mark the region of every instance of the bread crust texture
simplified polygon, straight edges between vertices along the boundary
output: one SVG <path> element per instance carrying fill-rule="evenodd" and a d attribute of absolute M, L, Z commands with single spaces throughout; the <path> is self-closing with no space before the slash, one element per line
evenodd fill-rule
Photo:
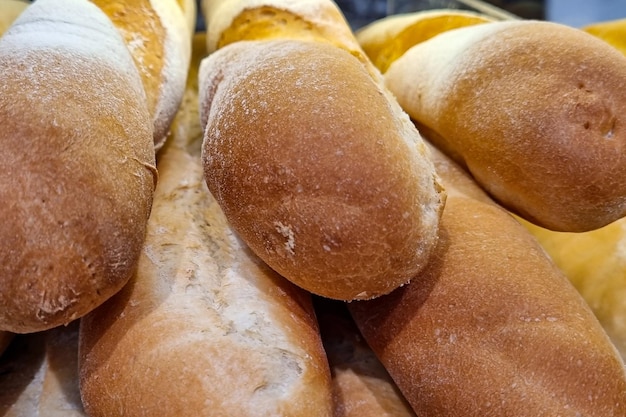
<path fill-rule="evenodd" d="M 119 34 L 104 14 L 91 3 L 72 0 L 54 0 L 30 5 L 0 41 L 0 118 L 3 127 L 1 131 L 0 174 L 4 179 L 0 185 L 0 214 L 3 218 L 0 229 L 0 329 L 21 333 L 38 331 L 68 323 L 90 311 L 120 289 L 134 272 L 144 236 L 157 175 L 152 140 L 152 128 L 139 75 Z"/>
<path fill-rule="evenodd" d="M 371 298 L 388 292 L 407 282 L 425 265 L 437 238 L 438 221 L 445 199 L 422 139 L 401 109 L 373 79 L 358 59 L 341 49 L 325 43 L 279 40 L 275 41 L 242 41 L 224 47 L 204 60 L 200 69 L 201 119 L 205 130 L 202 156 L 207 184 L 236 231 L 255 253 L 279 273 L 298 285 L 316 294 L 343 300 Z"/>
<path fill-rule="evenodd" d="M 529 221 L 552 230 L 578 232 L 596 229 L 626 215 L 626 130 L 623 123 L 626 110 L 626 57 L 606 43 L 577 29 L 550 22 L 526 21 L 489 22 L 449 31 L 413 47 L 391 65 L 385 74 L 386 84 L 403 107 L 437 146 L 468 169 L 481 185 L 502 205 Z"/>

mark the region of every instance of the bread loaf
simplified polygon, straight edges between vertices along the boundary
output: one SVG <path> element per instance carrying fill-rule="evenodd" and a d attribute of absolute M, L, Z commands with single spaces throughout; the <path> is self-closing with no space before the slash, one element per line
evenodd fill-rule
<path fill-rule="evenodd" d="M 184 91 L 191 50 L 191 32 L 189 26 L 191 20 L 195 23 L 195 4 L 180 0 L 135 0 L 131 1 L 91 0 L 105 12 L 123 36 L 141 76 L 148 102 L 148 108 L 154 124 L 154 142 L 156 151 L 162 147 L 167 137 L 168 130 L 182 99 Z"/>
<path fill-rule="evenodd" d="M 303 288 L 322 296 L 347 300 L 375 297 L 409 281 L 418 268 L 425 263 L 434 244 L 438 221 L 446 196 L 438 183 L 420 136 L 384 85 L 382 77 L 365 56 L 337 5 L 329 0 L 295 2 L 280 0 L 206 0 L 202 3 L 208 25 L 207 46 L 212 53 L 202 65 L 200 76 L 201 118 L 205 134 L 203 154 L 206 181 L 233 227 L 256 254 L 282 275 Z M 412 268 L 406 268 L 409 257 L 415 260 Z"/>
<path fill-rule="evenodd" d="M 77 0 L 48 0 L 34 3 L 25 10 L 0 40 L 0 161 L 0 199 L 4 202 L 0 207 L 0 306 L 0 329 L 21 333 L 38 331 L 68 323 L 90 311 L 120 289 L 128 280 L 134 271 L 144 237 L 156 179 L 155 158 L 152 137 L 152 127 L 139 74 L 121 37 L 107 17 L 93 3 Z"/>
<path fill-rule="evenodd" d="M 626 132 L 623 128 L 626 103 L 626 57 L 604 42 L 580 30 L 550 22 L 528 21 L 488 22 L 448 31 L 411 48 L 391 64 L 385 75 L 387 85 L 410 116 L 419 123 L 420 129 L 441 149 L 469 170 L 476 179 L 498 202 L 527 220 L 551 230 L 578 232 L 596 229 L 626 215 Z"/>
<path fill-rule="evenodd" d="M 78 383 L 77 365 L 78 333 L 78 321 L 74 321 L 67 326 L 62 326 L 42 332 L 17 336 L 5 356 L 0 358 L 0 414 L 4 417 L 32 417 L 36 416 L 55 417 L 86 417 L 81 402 Z"/>
<path fill-rule="evenodd" d="M 415 417 L 415 414 L 375 354 L 363 339 L 343 302 L 315 297 L 314 303 L 320 326 L 321 335 L 331 371 L 334 403 L 334 417 Z"/>
<path fill-rule="evenodd" d="M 231 43 L 244 40 L 294 39 L 328 43 L 346 50 L 363 61 L 368 61 L 341 11 L 332 0 L 302 0 L 298 1 L 280 0 L 202 0 L 204 15 L 207 22 L 207 48 L 210 53 Z"/>
<path fill-rule="evenodd" d="M 183 107 L 174 122 L 172 139 L 163 149 L 158 162 L 160 174 L 146 240 L 136 275 L 127 286 L 106 303 L 82 319 L 79 348 L 80 386 L 85 408 L 91 417 L 128 415 L 155 416 L 332 416 L 332 402 L 329 371 L 312 305 L 310 296 L 272 271 L 249 251 L 228 226 L 220 208 L 208 192 L 204 183 L 198 143 L 202 138 L 177 137 L 178 133 L 200 132 L 199 128 L 179 128 L 178 123 L 192 120 L 197 126 L 199 118 L 190 119 L 186 113 L 197 114 L 197 95 L 195 100 L 185 100 L 183 105 L 194 105 L 191 109 Z M 192 71 L 190 79 L 197 79 Z"/>
<path fill-rule="evenodd" d="M 375 21 L 359 29 L 355 34 L 357 40 L 361 47 L 372 62 L 382 73 L 386 72 L 391 64 L 413 46 L 446 31 L 457 28 L 494 21 L 493 17 L 478 12 L 455 9 L 435 9 L 415 12 L 390 15 Z"/>
<path fill-rule="evenodd" d="M 448 192 L 448 198 L 442 219 L 439 244 L 427 268 L 408 285 L 386 296 L 374 300 L 349 303 L 349 308 L 362 333 L 414 409 L 418 416 L 516 416 L 520 417 L 559 416 L 626 416 L 626 374 L 623 362 L 587 304 L 547 256 L 534 238 L 504 210 L 491 201 L 463 171 L 438 153 L 432 152 L 436 167 Z"/>
<path fill-rule="evenodd" d="M 438 222 L 444 198 L 421 138 L 408 119 L 373 80 L 360 62 L 344 50 L 325 43 L 275 40 L 271 41 L 241 41 L 220 49 L 203 61 L 200 74 L 201 117 L 204 128 L 203 160 L 207 184 L 236 231 L 260 258 L 282 275 L 303 288 L 322 296 L 346 300 L 371 298 L 388 292 L 407 282 L 425 265 L 437 238 Z"/>

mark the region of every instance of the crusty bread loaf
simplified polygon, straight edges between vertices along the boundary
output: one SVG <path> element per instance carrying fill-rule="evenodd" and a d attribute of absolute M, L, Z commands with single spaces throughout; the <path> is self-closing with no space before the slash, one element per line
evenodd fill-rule
<path fill-rule="evenodd" d="M 313 293 L 331 298 L 347 300 L 371 298 L 388 292 L 409 281 L 426 263 L 437 238 L 438 224 L 444 197 L 423 141 L 407 117 L 353 55 L 328 43 L 282 40 L 268 41 L 240 41 L 219 49 L 203 61 L 200 71 L 201 122 L 204 129 L 203 160 L 208 187 L 223 209 L 232 226 L 257 255 L 283 276 Z"/>
<path fill-rule="evenodd" d="M 0 201 L 0 216 L 3 220 L 0 229 L 0 329 L 23 333 L 41 330 L 69 322 L 91 310 L 121 288 L 133 274 L 145 234 L 156 177 L 152 127 L 139 74 L 121 37 L 109 20 L 94 4 L 79 0 L 48 0 L 34 3 L 25 10 L 0 40 L 0 160 Z"/>
<path fill-rule="evenodd" d="M 148 102 L 148 108 L 154 124 L 154 142 L 156 150 L 160 149 L 166 140 L 170 125 L 180 104 L 184 91 L 191 50 L 191 37 L 189 25 L 190 14 L 194 14 L 195 9 L 190 9 L 189 3 L 178 0 L 135 0 L 131 1 L 111 0 L 91 0 L 105 12 L 123 36 L 141 76 Z"/>
<path fill-rule="evenodd" d="M 0 0 L 0 37 L 11 26 L 14 21 L 26 8 L 29 4 L 29 2 L 25 0 Z"/>
<path fill-rule="evenodd" d="M 231 43 L 244 40 L 295 39 L 317 42 L 327 42 L 344 49 L 356 56 L 366 59 L 345 18 L 335 3 L 330 0 L 302 0 L 298 1 L 282 0 L 203 0 L 202 5 L 207 24 L 207 46 L 210 53 Z"/>
<path fill-rule="evenodd" d="M 374 300 L 350 303 L 349 308 L 362 333 L 419 416 L 463 416 L 467 417 L 506 416 L 528 417 L 553 416 L 626 416 L 626 374 L 623 362 L 586 303 L 546 255 L 535 239 L 503 209 L 491 201 L 461 169 L 433 151 L 436 167 L 448 192 L 448 198 L 442 219 L 439 245 L 426 269 L 408 285 L 387 296 Z"/>
<path fill-rule="evenodd" d="M 4 417 L 85 417 L 79 392 L 77 366 L 78 334 L 78 321 L 74 321 L 67 326 L 62 326 L 42 332 L 25 335 L 18 335 L 5 356 L 0 358 L 0 414 Z"/>
<path fill-rule="evenodd" d="M 313 309 L 310 295 L 276 274 L 251 253 L 230 229 L 218 205 L 207 191 L 199 154 L 200 128 L 179 127 L 178 122 L 199 124 L 199 118 L 189 118 L 186 112 L 197 115 L 197 95 L 195 100 L 186 100 L 175 120 L 172 131 L 174 136 L 163 148 L 158 164 L 160 174 L 146 240 L 136 275 L 126 287 L 105 304 L 82 319 L 79 353 L 81 392 L 85 408 L 91 417 L 128 415 L 133 416 L 332 416 L 332 402 L 329 370 Z M 197 132 L 194 140 L 176 135 Z"/>
<path fill-rule="evenodd" d="M 623 127 L 626 108 L 626 57 L 604 42 L 580 30 L 550 22 L 528 21 L 508 21 L 487 23 L 448 31 L 413 47 L 392 63 L 385 75 L 388 86 L 403 107 L 437 146 L 466 167 L 483 187 L 505 207 L 534 223 L 553 230 L 580 232 L 597 228 L 624 216 L 626 211 L 626 131 Z"/>
<path fill-rule="evenodd" d="M 496 20 L 495 18 L 478 12 L 445 8 L 443 9 L 423 10 L 415 12 L 391 15 L 376 20 L 358 30 L 355 34 L 357 40 L 363 50 L 373 63 L 384 74 L 391 64 L 413 46 L 439 34 L 452 29 L 466 26 L 484 23 Z"/>
<path fill-rule="evenodd" d="M 315 297 L 314 304 L 320 327 L 321 334 L 331 371 L 334 403 L 334 417 L 415 417 L 415 414 L 375 354 L 363 339 L 348 311 L 344 302 Z"/>

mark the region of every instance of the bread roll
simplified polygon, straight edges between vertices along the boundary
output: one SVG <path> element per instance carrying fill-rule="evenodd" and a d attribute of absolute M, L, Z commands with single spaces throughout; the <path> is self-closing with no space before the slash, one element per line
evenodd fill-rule
<path fill-rule="evenodd" d="M 203 160 L 207 184 L 235 230 L 257 255 L 283 276 L 310 292 L 330 298 L 347 300 L 372 298 L 388 292 L 407 282 L 425 265 L 436 242 L 439 218 L 444 201 L 444 196 L 421 138 L 397 104 L 373 80 L 360 62 L 344 50 L 322 42 L 276 41 L 240 41 L 218 50 L 203 61 L 200 71 L 201 122 L 204 127 Z"/>
<path fill-rule="evenodd" d="M 174 123 L 172 140 L 164 147 L 159 159 L 160 180 L 157 187 L 145 245 L 139 263 L 137 274 L 123 290 L 102 306 L 83 318 L 80 337 L 80 385 L 85 408 L 91 417 L 128 415 L 155 416 L 332 416 L 332 402 L 329 371 L 312 305 L 310 296 L 272 271 L 249 251 L 228 226 L 218 205 L 208 192 L 204 183 L 198 143 L 202 138 L 175 137 L 180 133 L 201 132 L 199 128 L 179 128 L 178 124 L 191 120 L 185 113 L 197 114 L 198 99 L 183 102 L 196 108 L 182 108 Z"/>
<path fill-rule="evenodd" d="M 516 416 L 520 417 L 557 416 L 626 416 L 626 374 L 623 362 L 588 306 L 531 235 L 503 209 L 492 202 L 459 167 L 433 151 L 436 167 L 449 194 L 442 218 L 439 244 L 427 268 L 408 285 L 388 295 L 375 300 L 349 303 L 349 308 L 363 335 L 400 388 L 418 416 Z"/>
<path fill-rule="evenodd" d="M 180 0 L 135 0 L 131 1 L 91 0 L 107 14 L 123 36 L 141 76 L 148 101 L 148 108 L 154 124 L 154 142 L 156 150 L 160 149 L 166 140 L 169 128 L 179 106 L 184 92 L 191 51 L 191 32 L 189 27 L 190 13 L 195 24 L 195 4 Z"/>
<path fill-rule="evenodd" d="M 18 335 L 8 351 L 0 360 L 0 414 L 4 417 L 32 417 L 36 416 L 55 417 L 86 417 L 82 405 L 79 392 L 77 368 L 78 330 L 78 320 L 66 326 L 62 326 L 43 332 L 25 335 Z"/>
<path fill-rule="evenodd" d="M 415 417 L 415 414 L 375 354 L 363 339 L 343 302 L 316 297 L 314 303 L 320 327 L 323 342 L 331 370 L 334 402 L 334 417 Z"/>
<path fill-rule="evenodd" d="M 0 37 L 11 26 L 14 21 L 26 8 L 29 4 L 29 2 L 25 0 L 0 0 Z"/>
<path fill-rule="evenodd" d="M 3 179 L 0 185 L 0 215 L 3 220 L 0 229 L 0 329 L 20 333 L 38 331 L 68 323 L 90 311 L 120 289 L 128 280 L 134 271 L 144 237 L 156 179 L 152 127 L 139 74 L 121 37 L 107 17 L 93 4 L 79 0 L 48 0 L 34 3 L 25 10 L 0 40 L 0 143 L 0 174 Z"/>
<path fill-rule="evenodd" d="M 578 232 L 596 229 L 624 216 L 626 212 L 626 131 L 623 127 L 626 108 L 626 57 L 604 42 L 580 30 L 549 22 L 529 21 L 508 21 L 487 23 L 448 31 L 413 47 L 392 63 L 385 75 L 387 85 L 402 106 L 436 145 L 468 169 L 480 184 L 501 204 L 527 220 L 551 230 Z"/>

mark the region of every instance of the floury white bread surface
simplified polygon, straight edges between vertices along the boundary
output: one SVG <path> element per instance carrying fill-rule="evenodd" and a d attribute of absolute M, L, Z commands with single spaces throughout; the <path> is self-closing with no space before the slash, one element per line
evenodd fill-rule
<path fill-rule="evenodd" d="M 576 232 L 596 229 L 626 215 L 626 131 L 623 124 L 626 111 L 626 57 L 607 43 L 580 30 L 549 22 L 529 21 L 508 21 L 487 23 L 448 31 L 411 48 L 391 65 L 385 75 L 386 83 L 404 109 L 419 125 L 421 132 L 441 149 L 467 168 L 477 180 L 498 202 L 527 220 L 553 230 Z"/>
<path fill-rule="evenodd" d="M 68 323 L 92 310 L 117 291 L 127 282 L 134 270 L 144 236 L 156 178 L 155 159 L 152 141 L 152 127 L 140 78 L 121 36 L 105 15 L 93 3 L 77 0 L 48 0 L 34 3 L 25 10 L 0 40 L 0 138 L 2 142 L 0 173 L 4 179 L 0 185 L 2 223 L 0 229 L 0 329 L 21 333 L 38 331 Z"/>
<path fill-rule="evenodd" d="M 158 165 L 160 174 L 147 234 L 136 275 L 121 292 L 82 320 L 80 343 L 80 373 L 82 396 L 90 416 L 140 415 L 145 416 L 212 415 L 235 416 L 332 416 L 330 373 L 309 294 L 296 287 L 270 269 L 244 245 L 232 230 L 217 203 L 207 190 L 200 159 L 201 130 L 199 126 L 196 63 L 192 67 L 183 104 L 173 124 L 171 140 L 163 148 Z M 197 36 L 197 46 L 204 43 L 204 36 Z M 200 56 L 204 48 L 197 48 Z"/>
<path fill-rule="evenodd" d="M 208 186 L 236 231 L 256 254 L 282 275 L 301 287 L 319 295 L 346 300 L 371 298 L 387 293 L 411 280 L 425 265 L 437 239 L 438 224 L 445 197 L 423 141 L 407 116 L 357 58 L 342 49 L 326 43 L 276 40 L 272 41 L 243 41 L 227 45 L 205 59 L 200 69 L 200 101 L 201 123 L 205 130 L 202 157 Z"/>

